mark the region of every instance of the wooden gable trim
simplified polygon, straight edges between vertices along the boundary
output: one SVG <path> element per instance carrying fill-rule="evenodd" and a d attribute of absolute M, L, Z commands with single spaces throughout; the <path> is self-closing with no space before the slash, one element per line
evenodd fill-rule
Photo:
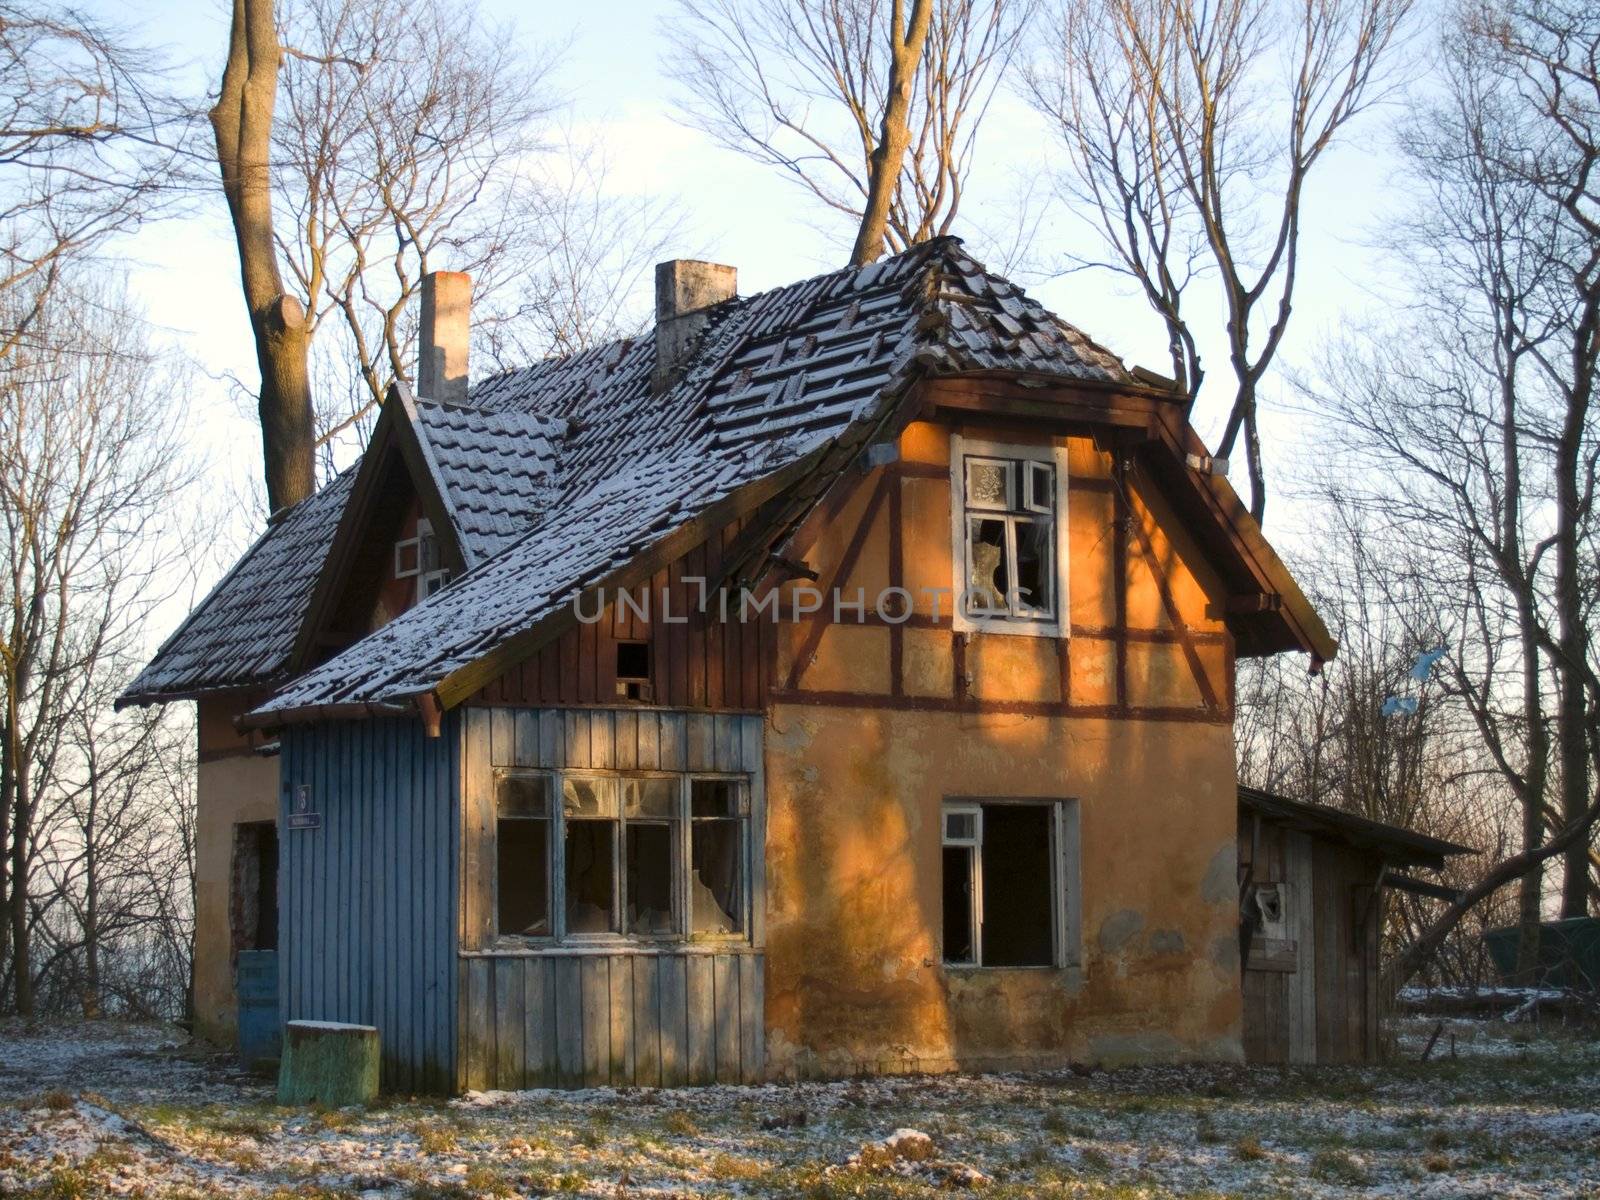
<path fill-rule="evenodd" d="M 385 400 L 306 610 L 290 659 L 292 673 L 297 674 L 312 665 L 314 652 L 348 581 L 350 564 L 371 522 L 374 496 L 393 454 L 398 454 L 409 475 L 423 512 L 439 536 L 444 559 L 453 574 L 463 574 L 468 567 L 451 504 L 443 488 L 437 467 L 419 435 L 416 408 L 404 383 L 395 383 Z"/>

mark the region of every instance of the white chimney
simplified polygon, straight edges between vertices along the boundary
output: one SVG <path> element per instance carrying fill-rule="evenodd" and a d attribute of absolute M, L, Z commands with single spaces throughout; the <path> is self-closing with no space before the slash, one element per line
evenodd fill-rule
<path fill-rule="evenodd" d="M 467 399 L 471 296 L 471 277 L 463 272 L 434 271 L 422 278 L 417 386 L 416 391 L 421 398 L 446 403 L 464 403 Z"/>
<path fill-rule="evenodd" d="M 652 390 L 659 394 L 671 387 L 682 374 L 696 339 L 709 321 L 709 308 L 737 296 L 737 270 L 731 266 L 695 260 L 672 260 L 657 264 L 655 271 L 656 312 L 655 339 L 656 361 L 652 379 Z"/>

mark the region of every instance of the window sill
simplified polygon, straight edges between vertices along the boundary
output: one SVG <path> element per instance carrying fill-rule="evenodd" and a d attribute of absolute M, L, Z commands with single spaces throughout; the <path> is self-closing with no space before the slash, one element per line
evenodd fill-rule
<path fill-rule="evenodd" d="M 1060 623 L 1007 618 L 978 618 L 958 615 L 952 617 L 952 627 L 955 633 L 977 633 L 1052 638 L 1068 636 Z"/>
<path fill-rule="evenodd" d="M 944 970 L 960 974 L 993 973 L 1042 973 L 1063 975 L 1073 982 L 1081 981 L 1083 973 L 1082 966 L 1077 964 L 1057 965 L 997 965 L 941 962 L 940 965 Z"/>

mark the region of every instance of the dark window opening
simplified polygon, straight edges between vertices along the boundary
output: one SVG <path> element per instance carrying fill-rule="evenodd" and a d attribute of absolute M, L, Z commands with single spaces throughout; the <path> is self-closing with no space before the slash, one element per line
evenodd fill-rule
<path fill-rule="evenodd" d="M 498 899 L 498 931 L 502 934 L 536 937 L 550 935 L 548 895 L 549 823 L 543 819 L 501 819 L 498 825 L 497 841 Z"/>
<path fill-rule="evenodd" d="M 551 808 L 551 779 L 545 774 L 503 774 L 496 779 L 497 829 L 497 928 L 500 934 L 537 937 L 551 935 L 549 884 Z"/>
<path fill-rule="evenodd" d="M 619 697 L 644 702 L 653 701 L 653 690 L 650 678 L 651 656 L 649 642 L 617 642 L 616 647 L 616 692 Z"/>
<path fill-rule="evenodd" d="M 986 803 L 967 801 L 947 806 L 943 815 L 942 878 L 943 958 L 946 963 L 1003 967 L 1052 966 L 1056 960 L 1060 880 L 1057 876 L 1053 804 Z"/>
<path fill-rule="evenodd" d="M 983 963 L 992 966 L 1048 966 L 1053 962 L 1053 897 L 1049 808 L 1041 805 L 985 805 L 983 815 Z"/>
<path fill-rule="evenodd" d="M 672 895 L 673 891 L 673 849 L 672 826 L 667 823 L 643 823 L 629 821 L 626 828 L 626 860 L 625 894 L 627 898 L 627 932 L 648 935 L 668 934 L 673 931 Z"/>
<path fill-rule="evenodd" d="M 970 963 L 975 961 L 972 933 L 973 927 L 973 907 L 971 859 L 972 849 L 964 846 L 945 846 L 943 850 L 943 949 L 945 962 Z"/>
<path fill-rule="evenodd" d="M 618 932 L 614 909 L 614 856 L 617 822 L 609 820 L 572 819 L 566 821 L 565 856 L 566 878 L 566 928 L 569 933 L 582 934 Z"/>

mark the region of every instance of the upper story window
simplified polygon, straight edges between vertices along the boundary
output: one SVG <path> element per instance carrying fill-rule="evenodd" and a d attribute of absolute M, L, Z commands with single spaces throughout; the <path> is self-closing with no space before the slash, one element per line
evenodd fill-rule
<path fill-rule="evenodd" d="M 692 936 L 742 936 L 748 928 L 748 785 L 744 778 L 635 773 L 501 771 L 497 774 L 496 914 L 499 935 L 574 940 L 597 938 L 680 938 Z"/>
<path fill-rule="evenodd" d="M 448 583 L 450 576 L 449 570 L 442 565 L 442 554 L 440 544 L 428 519 L 424 517 L 418 520 L 416 536 L 397 541 L 394 548 L 394 574 L 396 579 L 416 578 L 416 602 L 421 602 L 438 591 Z"/>
<path fill-rule="evenodd" d="M 959 437 L 952 438 L 952 494 L 953 556 L 957 566 L 955 627 L 1054 636 L 1065 634 L 1066 546 L 1066 452 L 1049 446 L 1018 446 L 979 442 Z"/>

